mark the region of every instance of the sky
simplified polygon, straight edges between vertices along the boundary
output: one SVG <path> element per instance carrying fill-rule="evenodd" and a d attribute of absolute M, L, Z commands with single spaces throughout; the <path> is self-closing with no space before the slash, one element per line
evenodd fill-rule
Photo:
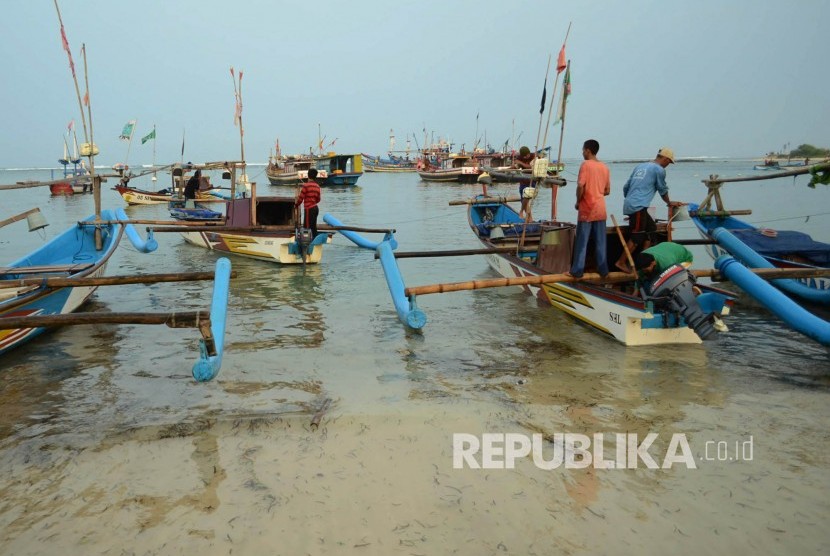
<path fill-rule="evenodd" d="M 562 78 L 553 68 L 544 81 L 549 55 L 555 60 L 568 32 L 566 54 L 571 63 L 571 83 L 562 144 L 562 158 L 579 158 L 583 141 L 592 137 L 601 143 L 599 159 L 651 158 L 662 145 L 672 147 L 678 157 L 757 157 L 804 143 L 830 148 L 830 81 L 826 27 L 830 6 L 826 0 L 719 0 L 671 1 L 389 0 L 278 2 L 271 0 L 60 0 L 59 5 L 83 94 L 85 90 L 81 44 L 86 46 L 94 138 L 101 151 L 95 164 L 144 164 L 161 163 L 179 162 L 184 138 L 186 162 L 240 159 L 240 135 L 234 124 L 234 85 L 229 68 L 243 72 L 242 89 L 245 160 L 265 163 L 278 139 L 283 153 L 307 152 L 324 135 L 325 150 L 385 154 L 393 128 L 399 149 L 446 137 L 458 149 L 486 141 L 493 146 L 541 143 L 539 110 L 543 86 L 560 98 Z M 79 107 L 53 0 L 6 2 L 0 30 L 5 79 L 0 95 L 5 121 L 0 139 L 0 167 L 56 167 L 69 121 L 75 120 L 80 142 L 84 141 Z M 541 133 L 557 152 L 561 126 L 547 126 L 547 105 Z M 138 120 L 132 145 L 118 139 L 125 122 Z M 141 146 L 140 139 L 156 126 L 157 138 Z"/>

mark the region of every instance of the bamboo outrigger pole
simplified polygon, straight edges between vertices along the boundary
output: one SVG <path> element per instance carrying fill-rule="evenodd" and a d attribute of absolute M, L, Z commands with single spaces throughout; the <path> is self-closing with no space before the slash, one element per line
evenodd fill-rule
<path fill-rule="evenodd" d="M 499 287 L 512 286 L 540 285 L 554 283 L 588 282 L 593 283 L 619 283 L 630 282 L 634 280 L 632 274 L 620 272 L 610 272 L 604 280 L 598 273 L 586 273 L 580 278 L 576 278 L 567 274 L 555 274 L 475 280 L 461 282 L 445 283 L 411 287 L 405 289 L 405 296 L 433 294 Z M 749 271 L 767 280 L 783 278 L 799 278 L 825 276 L 830 275 L 830 269 L 789 269 L 767 268 L 753 268 Z M 717 280 L 723 279 L 722 273 L 716 269 L 689 270 L 695 277 L 707 277 Z"/>

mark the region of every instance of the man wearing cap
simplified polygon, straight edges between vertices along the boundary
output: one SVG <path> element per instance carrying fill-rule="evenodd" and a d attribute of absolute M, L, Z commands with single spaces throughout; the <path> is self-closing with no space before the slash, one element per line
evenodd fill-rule
<path fill-rule="evenodd" d="M 654 197 L 658 192 L 667 206 L 676 206 L 680 204 L 670 201 L 666 179 L 666 167 L 675 162 L 675 156 L 671 148 L 664 147 L 659 150 L 654 161 L 646 162 L 637 165 L 623 187 L 624 199 L 623 211 L 629 218 L 629 231 L 627 239 L 628 250 L 633 256 L 635 249 L 643 250 L 651 246 L 653 234 L 656 230 L 656 224 L 648 212 L 649 207 Z M 628 267 L 625 250 L 616 263 L 617 268 L 629 273 L 634 270 Z"/>

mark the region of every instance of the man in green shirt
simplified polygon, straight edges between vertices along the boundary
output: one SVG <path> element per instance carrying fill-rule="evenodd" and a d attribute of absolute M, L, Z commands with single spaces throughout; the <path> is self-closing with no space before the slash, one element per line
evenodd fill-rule
<path fill-rule="evenodd" d="M 682 245 L 672 242 L 667 241 L 655 245 L 644 250 L 638 254 L 635 263 L 639 274 L 643 277 L 649 280 L 657 276 L 668 268 L 674 265 L 690 266 L 693 261 L 693 255 L 687 248 Z"/>

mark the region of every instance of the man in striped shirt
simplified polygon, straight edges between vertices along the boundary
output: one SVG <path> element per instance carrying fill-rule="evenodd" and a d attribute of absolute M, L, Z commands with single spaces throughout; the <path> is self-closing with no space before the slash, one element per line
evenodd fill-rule
<path fill-rule="evenodd" d="M 317 236 L 317 220 L 319 212 L 318 205 L 321 199 L 321 190 L 319 185 L 315 180 L 318 173 L 315 168 L 310 168 L 308 172 L 308 180 L 303 184 L 296 201 L 295 206 L 299 207 L 302 202 L 306 216 L 304 216 L 305 227 L 312 229 L 312 237 Z"/>

